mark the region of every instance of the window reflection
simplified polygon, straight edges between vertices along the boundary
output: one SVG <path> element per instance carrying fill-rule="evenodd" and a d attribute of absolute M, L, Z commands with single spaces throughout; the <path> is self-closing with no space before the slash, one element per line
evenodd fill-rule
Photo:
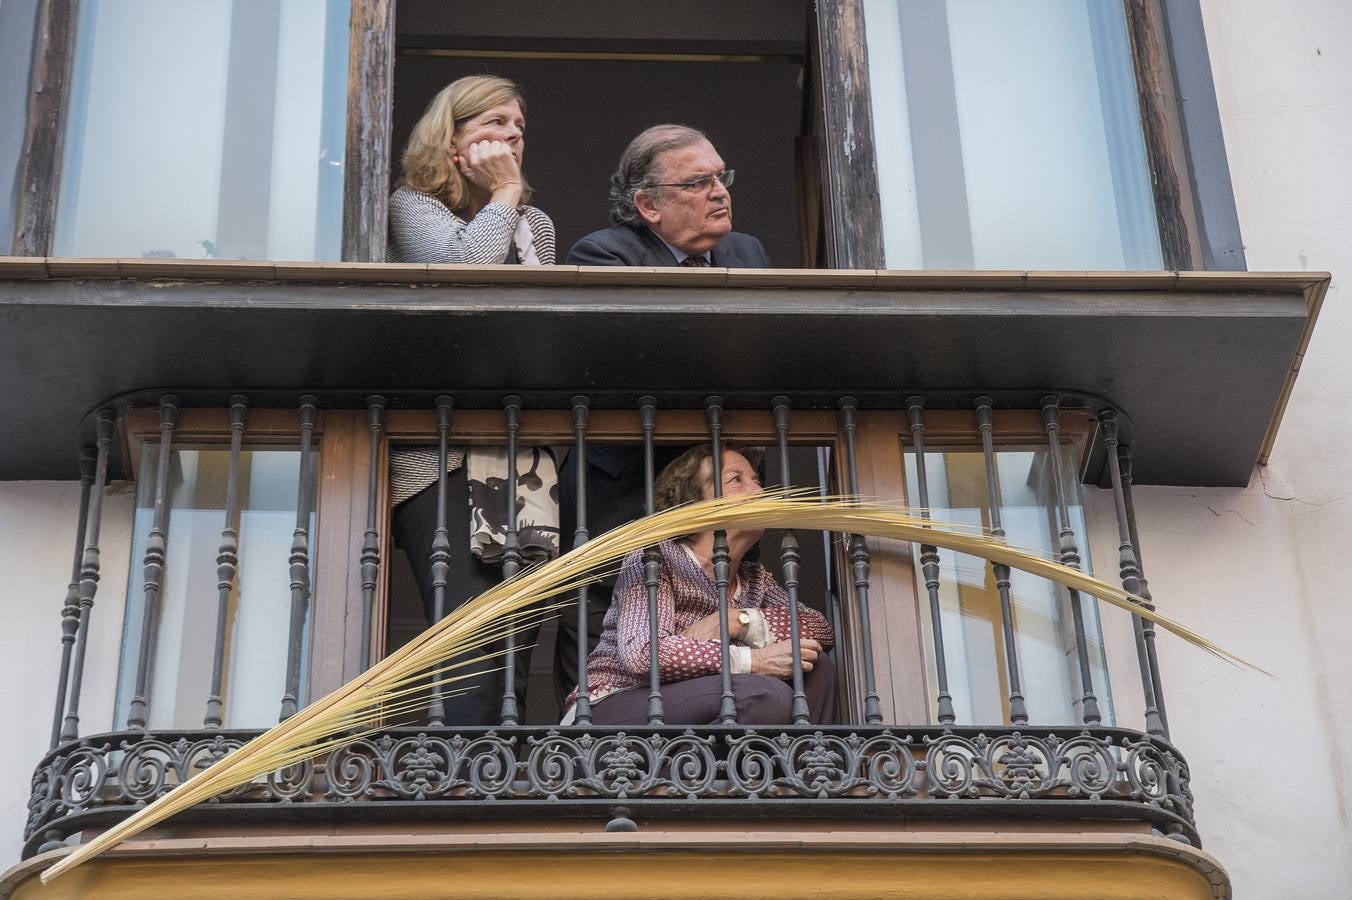
<path fill-rule="evenodd" d="M 888 268 L 989 269 L 1159 269 L 1162 261 L 1124 10 L 1120 0 L 945 0 L 865 0 L 871 95 Z"/>
<path fill-rule="evenodd" d="M 340 0 L 288 0 L 284 3 L 244 3 L 225 0 L 83 0 L 80 5 L 53 251 L 59 256 L 327 260 L 339 258 L 347 77 L 349 4 Z"/>
<path fill-rule="evenodd" d="M 260 728 L 276 724 L 285 683 L 290 607 L 289 554 L 295 525 L 300 463 L 299 450 L 254 449 L 241 452 L 239 482 L 240 510 L 238 572 L 229 600 L 223 685 L 224 728 Z M 225 500 L 229 460 L 228 449 L 173 449 L 169 466 L 169 512 L 160 611 L 150 679 L 150 728 L 200 728 L 211 686 L 218 607 L 217 557 L 225 524 Z M 118 686 L 117 727 L 125 726 L 127 707 L 134 690 L 145 601 L 143 561 L 154 516 L 154 489 L 158 447 L 147 443 L 142 454 Z M 303 633 L 300 702 L 304 706 L 309 608 Z M 313 561 L 314 516 L 310 528 Z"/>
<path fill-rule="evenodd" d="M 1000 603 L 992 568 L 985 559 L 940 549 L 941 614 L 951 694 L 960 724 L 1009 723 L 1009 688 Z M 1015 570 L 1011 572 L 1010 596 L 1021 680 L 1030 720 L 1042 724 L 1079 724 L 1081 688 L 1068 593 L 1055 583 Z M 1056 503 L 1047 450 L 999 450 L 995 455 L 999 478 L 1001 519 L 1009 544 L 1054 557 L 1059 550 Z M 987 479 L 981 451 L 926 452 L 926 467 L 932 516 L 937 520 L 989 528 Z M 1113 721 L 1096 600 L 1082 594 L 1093 684 L 1105 725 Z M 1083 570 L 1091 571 L 1077 482 L 1067 478 L 1069 511 Z M 905 456 L 909 497 L 917 495 L 914 453 Z M 918 590 L 924 604 L 927 596 L 916 545 L 914 551 Z M 1073 453 L 1067 445 L 1062 462 L 1064 473 L 1077 471 Z M 927 647 L 933 647 L 929 615 L 922 615 Z M 932 696 L 937 693 L 933 662 L 928 665 Z"/>

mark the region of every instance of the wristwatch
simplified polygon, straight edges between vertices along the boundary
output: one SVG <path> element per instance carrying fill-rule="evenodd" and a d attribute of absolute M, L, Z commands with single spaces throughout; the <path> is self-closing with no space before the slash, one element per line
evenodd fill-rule
<path fill-rule="evenodd" d="M 745 641 L 752 620 L 748 611 L 739 609 L 737 619 L 740 626 L 735 636 L 733 636 L 733 640 L 739 642 Z"/>

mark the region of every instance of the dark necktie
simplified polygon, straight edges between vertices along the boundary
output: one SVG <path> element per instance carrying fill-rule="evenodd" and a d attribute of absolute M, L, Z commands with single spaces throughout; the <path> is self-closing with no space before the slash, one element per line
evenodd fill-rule
<path fill-rule="evenodd" d="M 679 265 L 686 267 L 708 267 L 711 263 L 703 256 L 687 256 Z"/>

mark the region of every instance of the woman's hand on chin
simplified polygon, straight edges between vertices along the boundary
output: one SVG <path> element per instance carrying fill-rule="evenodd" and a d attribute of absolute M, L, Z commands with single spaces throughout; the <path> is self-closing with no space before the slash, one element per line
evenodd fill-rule
<path fill-rule="evenodd" d="M 457 156 L 456 160 L 462 174 L 474 185 L 492 196 L 492 202 L 499 202 L 514 206 L 519 204 L 522 194 L 522 178 L 521 169 L 510 144 L 500 141 L 480 141 L 472 144 Z"/>
<path fill-rule="evenodd" d="M 763 648 L 751 649 L 751 674 L 760 674 L 783 678 L 792 678 L 792 648 L 791 641 L 785 640 L 770 644 Z M 821 650 L 821 644 L 814 639 L 802 639 L 801 644 L 802 669 L 805 673 L 811 671 Z"/>

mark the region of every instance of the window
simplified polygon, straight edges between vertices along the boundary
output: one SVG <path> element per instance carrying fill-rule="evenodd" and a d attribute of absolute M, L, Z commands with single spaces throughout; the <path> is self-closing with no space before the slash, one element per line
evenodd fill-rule
<path fill-rule="evenodd" d="M 89 0 L 80 4 L 52 251 L 53 256 L 332 260 L 340 256 L 348 48 L 348 3 L 341 0 L 289 0 L 285 3 L 175 2 L 169 0 Z"/>
<path fill-rule="evenodd" d="M 267 727 L 276 722 L 285 685 L 290 625 L 289 553 L 295 526 L 301 455 L 299 450 L 259 448 L 242 451 L 240 459 L 238 569 L 227 608 L 222 686 L 223 726 L 236 728 Z M 223 527 L 229 450 L 174 448 L 169 466 L 168 523 L 158 622 L 152 642 L 148 725 L 152 728 L 193 728 L 201 725 L 211 690 L 217 634 L 218 597 L 216 569 Z M 154 492 L 159 445 L 147 443 L 142 450 L 116 709 L 118 727 L 125 727 L 129 704 L 135 693 L 145 607 L 144 557 L 154 518 Z M 300 705 L 305 704 L 309 624 L 302 626 Z"/>
<path fill-rule="evenodd" d="M 949 686 L 959 723 L 1009 723 L 1009 688 L 1000 602 L 992 567 L 985 559 L 940 549 L 940 597 Z M 1082 722 L 1080 704 L 1082 693 L 1071 614 L 1064 588 L 1014 569 L 1010 578 L 1011 609 L 1022 690 L 1032 722 L 1073 725 Z M 1010 544 L 1055 558 L 1059 547 L 1057 514 L 1047 449 L 1000 448 L 995 452 L 1002 524 Z M 933 519 L 989 528 L 989 498 L 982 451 L 927 451 L 926 470 Z M 1096 601 L 1082 596 L 1091 675 L 1104 725 L 1114 722 Z M 1078 479 L 1065 478 L 1071 522 L 1084 571 L 1091 571 Z M 906 473 L 909 496 L 917 496 L 915 454 L 907 452 Z M 922 605 L 928 602 L 917 546 L 914 550 L 917 589 Z M 1075 472 L 1077 467 L 1071 444 L 1063 448 L 1062 472 Z M 929 615 L 921 614 L 929 647 L 933 645 Z M 928 672 L 934 696 L 934 662 L 929 660 Z"/>
<path fill-rule="evenodd" d="M 963 0 L 936 3 L 913 0 L 865 0 L 873 118 L 886 257 L 888 268 L 989 269 L 1162 269 L 1159 229 L 1147 162 L 1125 16 L 1121 0 L 1039 0 L 1017 4 Z"/>

